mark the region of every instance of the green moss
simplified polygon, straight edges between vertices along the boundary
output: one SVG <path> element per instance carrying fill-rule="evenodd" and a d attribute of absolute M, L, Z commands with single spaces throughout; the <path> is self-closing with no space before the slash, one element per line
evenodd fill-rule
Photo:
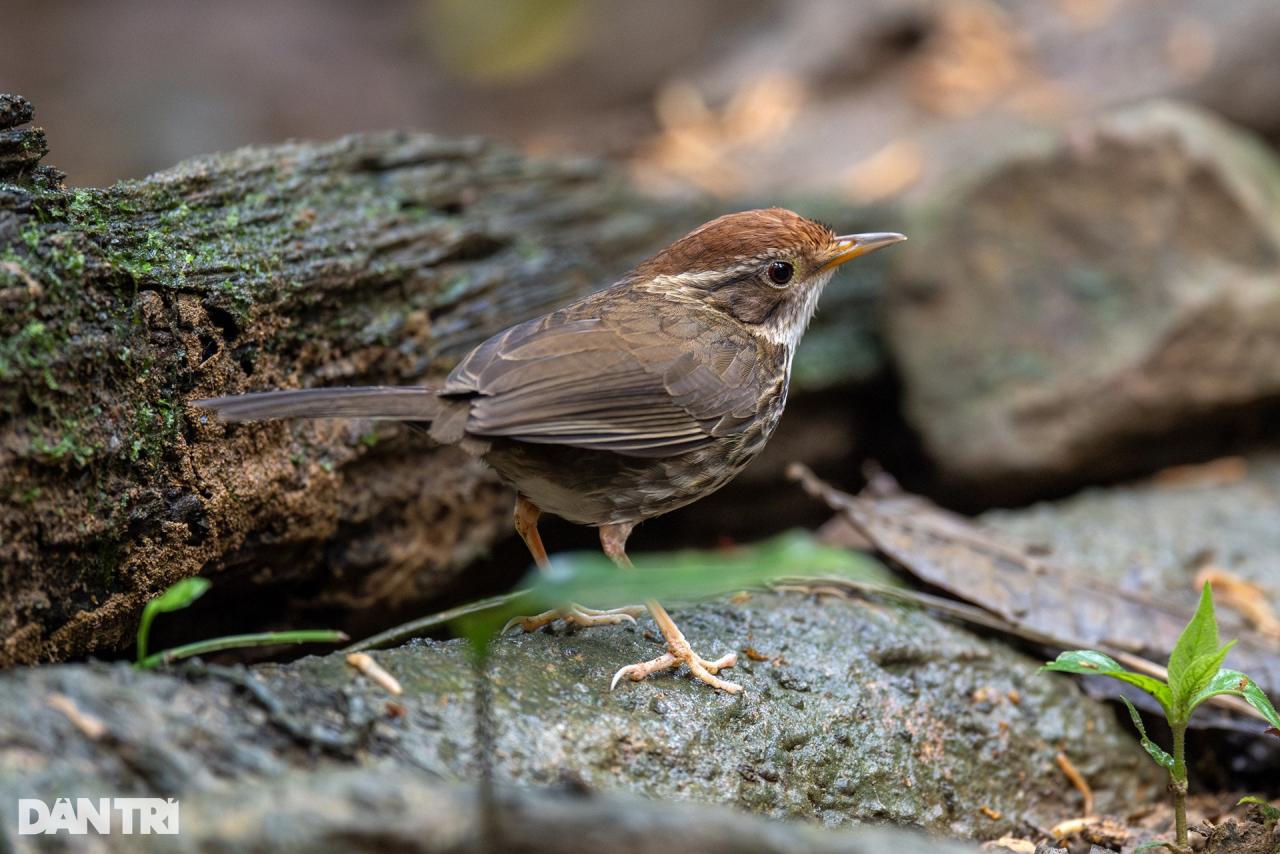
<path fill-rule="evenodd" d="M 52 462 L 73 462 L 80 467 L 86 467 L 102 449 L 98 445 L 88 441 L 80 429 L 80 422 L 76 420 L 68 420 L 62 423 L 66 430 L 53 443 L 38 435 L 32 442 L 32 448 L 36 454 Z"/>
<path fill-rule="evenodd" d="M 172 403 L 165 401 L 143 402 L 138 408 L 134 417 L 126 456 L 131 463 L 149 459 L 158 459 L 172 446 L 177 437 L 181 422 L 181 418 L 177 409 Z"/>
<path fill-rule="evenodd" d="M 13 380 L 24 372 L 39 373 L 49 388 L 57 388 L 56 381 L 46 372 L 50 361 L 57 356 L 57 338 L 43 321 L 31 320 L 14 335 L 0 342 L 0 379 Z"/>

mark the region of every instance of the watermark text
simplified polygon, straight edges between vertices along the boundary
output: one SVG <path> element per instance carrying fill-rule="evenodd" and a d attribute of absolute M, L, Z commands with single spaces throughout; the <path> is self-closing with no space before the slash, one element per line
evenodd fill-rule
<path fill-rule="evenodd" d="M 118 797 L 106 798 L 57 798 L 52 805 L 41 799 L 23 798 L 18 800 L 18 833 L 23 835 L 67 833 L 73 835 L 83 835 L 92 832 L 99 834 L 144 834 L 175 835 L 179 833 L 179 803 L 176 799 Z"/>

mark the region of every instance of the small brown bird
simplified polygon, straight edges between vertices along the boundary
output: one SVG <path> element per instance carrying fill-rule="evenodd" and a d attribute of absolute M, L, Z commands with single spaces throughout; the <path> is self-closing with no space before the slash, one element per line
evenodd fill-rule
<path fill-rule="evenodd" d="M 624 544 L 637 523 L 694 502 L 723 486 L 760 452 L 775 429 L 786 402 L 793 355 L 824 288 L 838 265 L 906 238 L 893 232 L 837 236 L 831 228 L 777 208 L 730 214 L 703 225 L 630 271 L 614 286 L 494 335 L 463 358 L 440 387 L 358 387 L 275 391 L 195 401 L 230 421 L 293 417 L 350 417 L 430 422 L 429 433 L 437 442 L 458 444 L 483 459 L 518 492 L 514 524 L 540 568 L 549 564 L 536 523 L 542 511 L 599 529 L 603 551 L 621 567 L 630 567 Z M 621 668 L 610 687 L 625 676 L 636 680 L 683 663 L 697 679 L 733 694 L 742 688 L 715 675 L 737 662 L 733 653 L 711 662 L 697 655 L 658 601 L 645 603 L 665 638 L 668 652 L 655 659 Z M 558 619 L 584 626 L 633 621 L 639 607 L 601 611 L 572 605 L 512 622 L 530 631 Z"/>

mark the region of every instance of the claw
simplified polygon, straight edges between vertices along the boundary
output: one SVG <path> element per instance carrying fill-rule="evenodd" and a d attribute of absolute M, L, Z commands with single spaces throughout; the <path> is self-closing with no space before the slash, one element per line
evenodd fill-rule
<path fill-rule="evenodd" d="M 636 614 L 645 612 L 643 606 L 631 606 L 608 610 L 598 610 L 575 604 L 571 604 L 563 607 L 549 610 L 533 616 L 512 618 L 503 627 L 500 634 L 505 634 L 513 628 L 518 627 L 527 632 L 535 631 L 558 620 L 570 625 L 584 628 L 603 625 L 614 625 L 625 622 L 636 623 Z"/>
<path fill-rule="evenodd" d="M 674 667 L 684 662 L 694 677 L 713 687 L 731 694 L 743 692 L 743 687 L 736 683 L 720 679 L 716 675 L 720 670 L 734 666 L 737 660 L 736 653 L 730 653 L 715 661 L 707 661 L 686 647 L 667 652 L 660 656 L 649 661 L 628 665 L 618 670 L 611 680 L 610 691 L 614 690 L 619 681 L 625 676 L 633 681 L 640 681 L 654 673 Z"/>

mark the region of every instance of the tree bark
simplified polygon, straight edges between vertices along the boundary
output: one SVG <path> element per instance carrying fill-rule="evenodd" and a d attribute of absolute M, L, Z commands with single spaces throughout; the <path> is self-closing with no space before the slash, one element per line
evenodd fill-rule
<path fill-rule="evenodd" d="M 202 573 L 268 584 L 292 584 L 290 601 L 355 608 L 392 607 L 436 594 L 508 528 L 509 495 L 480 465 L 404 429 L 335 422 L 220 425 L 187 404 L 194 398 L 251 390 L 324 384 L 419 383 L 441 375 L 458 355 L 491 333 L 598 287 L 698 217 L 637 198 L 611 173 L 594 162 L 530 160 L 482 140 L 394 132 L 250 149 L 188 161 L 164 173 L 102 189 L 65 189 L 56 170 L 36 165 L 46 146 L 24 100 L 0 98 L 0 666 L 54 660 L 124 646 L 144 601 L 178 578 Z M 252 607 L 239 580 L 228 606 Z"/>

